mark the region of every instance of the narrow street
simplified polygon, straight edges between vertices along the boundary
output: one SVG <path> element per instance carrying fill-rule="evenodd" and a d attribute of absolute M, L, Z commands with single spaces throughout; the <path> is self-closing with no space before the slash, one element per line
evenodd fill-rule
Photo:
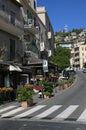
<path fill-rule="evenodd" d="M 9 106 L 1 107 L 0 108 L 0 114 L 1 122 L 5 123 L 4 121 L 8 120 L 12 120 L 12 122 L 17 121 L 23 121 L 27 122 L 25 127 L 26 127 L 27 130 L 27 125 L 29 125 L 30 125 L 31 129 L 34 130 L 35 126 L 34 129 L 31 124 L 33 123 L 30 123 L 28 124 L 28 121 L 35 123 L 35 124 L 37 128 L 41 128 L 39 127 L 43 125 L 42 124 L 44 121 L 46 125 L 44 127 L 46 126 L 46 128 L 48 127 L 47 124 L 49 124 L 49 129 L 51 124 L 52 123 L 53 123 L 52 127 L 54 128 L 52 129 L 60 129 L 62 130 L 63 125 L 64 126 L 66 130 L 67 126 L 70 127 L 68 126 L 72 125 L 71 130 L 76 126 L 78 126 L 82 127 L 80 130 L 84 130 L 86 129 L 85 125 L 79 125 L 82 124 L 86 124 L 86 88 L 85 84 L 86 78 L 86 74 L 81 72 L 79 72 L 74 83 L 73 83 L 71 87 L 59 92 L 60 93 L 56 92 L 58 93 L 53 97 L 47 100 L 45 100 L 41 99 L 41 102 L 33 106 L 26 109 L 20 107 L 16 104 L 10 104 Z M 62 122 L 62 125 L 58 127 L 56 124 L 61 124 Z M 22 129 L 24 130 L 24 127 L 20 129 L 22 130 Z M 35 121 L 36 122 L 38 123 L 36 125 Z M 80 127 L 76 128 L 78 129 Z M 49 123 L 50 121 L 51 123 Z M 74 126 L 73 124 L 74 122 Z M 55 127 L 54 125 L 55 124 Z M 84 128 L 85 127 L 85 129 Z"/>

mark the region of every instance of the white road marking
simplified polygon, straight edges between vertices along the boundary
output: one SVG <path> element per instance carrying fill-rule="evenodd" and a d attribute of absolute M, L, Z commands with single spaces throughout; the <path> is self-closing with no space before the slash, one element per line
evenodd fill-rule
<path fill-rule="evenodd" d="M 55 105 L 53 106 L 40 114 L 34 117 L 35 118 L 39 119 L 42 118 L 43 118 L 49 115 L 60 108 L 62 105 Z"/>
<path fill-rule="evenodd" d="M 72 105 L 70 106 L 65 110 L 54 118 L 54 120 L 58 119 L 62 120 L 67 118 L 77 109 L 79 105 Z"/>
<path fill-rule="evenodd" d="M 86 122 L 86 108 L 77 120 L 78 121 Z"/>
<path fill-rule="evenodd" d="M 46 106 L 47 105 L 39 105 L 29 110 L 27 110 L 27 111 L 13 117 L 14 118 L 22 118 L 27 116 L 37 111 Z"/>
<path fill-rule="evenodd" d="M 9 110 L 16 107 L 17 106 L 10 106 L 5 108 L 4 108 L 0 110 L 0 114 L 1 113 L 5 111 Z"/>
<path fill-rule="evenodd" d="M 23 110 L 25 109 L 21 107 L 18 108 L 13 110 L 12 110 L 9 112 L 5 113 L 1 115 L 2 119 L 4 117 L 8 117 L 14 114 Z"/>

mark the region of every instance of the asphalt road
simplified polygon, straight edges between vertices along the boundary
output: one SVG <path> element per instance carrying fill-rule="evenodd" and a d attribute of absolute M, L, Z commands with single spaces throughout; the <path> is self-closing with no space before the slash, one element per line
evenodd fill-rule
<path fill-rule="evenodd" d="M 43 100 L 38 104 L 37 104 L 34 106 L 24 110 L 20 111 L 19 112 L 20 108 L 15 108 L 13 111 L 12 109 L 10 110 L 6 108 L 7 111 L 4 112 L 4 111 L 0 113 L 0 130 L 45 130 L 43 129 L 48 130 L 86 130 L 86 73 L 78 72 L 78 74 L 75 81 L 70 88 L 68 88 L 56 94 L 57 95 L 47 100 Z M 13 107 L 15 106 L 10 106 Z"/>
<path fill-rule="evenodd" d="M 0 130 L 86 130 L 86 125 L 85 124 L 81 125 L 83 124 L 68 123 L 62 123 L 48 122 L 32 122 L 28 121 L 30 122 L 26 121 L 15 121 L 3 120 L 5 121 L 1 120 L 0 123 Z"/>

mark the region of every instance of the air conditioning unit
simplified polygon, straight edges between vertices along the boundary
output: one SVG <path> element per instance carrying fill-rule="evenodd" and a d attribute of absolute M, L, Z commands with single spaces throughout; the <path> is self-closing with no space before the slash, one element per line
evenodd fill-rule
<path fill-rule="evenodd" d="M 24 57 L 27 58 L 29 58 L 31 56 L 31 52 L 29 51 L 25 51 L 24 53 Z"/>
<path fill-rule="evenodd" d="M 40 51 L 44 51 L 45 46 L 43 41 L 42 43 L 41 41 L 40 46 Z"/>
<path fill-rule="evenodd" d="M 49 58 L 52 54 L 51 50 L 48 50 L 48 56 Z"/>
<path fill-rule="evenodd" d="M 28 25 L 32 25 L 32 19 L 28 19 Z"/>
<path fill-rule="evenodd" d="M 48 32 L 48 39 L 51 39 L 51 32 Z"/>
<path fill-rule="evenodd" d="M 24 16 L 24 21 L 26 25 L 27 23 L 27 16 Z"/>

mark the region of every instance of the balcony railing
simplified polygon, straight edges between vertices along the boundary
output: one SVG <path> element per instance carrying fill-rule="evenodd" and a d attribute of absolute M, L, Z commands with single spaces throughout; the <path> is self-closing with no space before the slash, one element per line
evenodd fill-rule
<path fill-rule="evenodd" d="M 11 15 L 1 10 L 0 11 L 0 19 L 5 20 L 3 21 L 9 24 L 12 24 L 10 19 L 11 17 Z M 23 28 L 23 22 L 17 19 L 15 19 L 15 25 L 13 25 L 21 29 Z"/>
<path fill-rule="evenodd" d="M 33 19 L 27 19 L 25 16 L 24 21 L 25 19 L 24 29 L 28 30 L 29 31 L 34 34 L 37 34 L 39 32 L 39 28 L 38 27 L 35 23 Z"/>

